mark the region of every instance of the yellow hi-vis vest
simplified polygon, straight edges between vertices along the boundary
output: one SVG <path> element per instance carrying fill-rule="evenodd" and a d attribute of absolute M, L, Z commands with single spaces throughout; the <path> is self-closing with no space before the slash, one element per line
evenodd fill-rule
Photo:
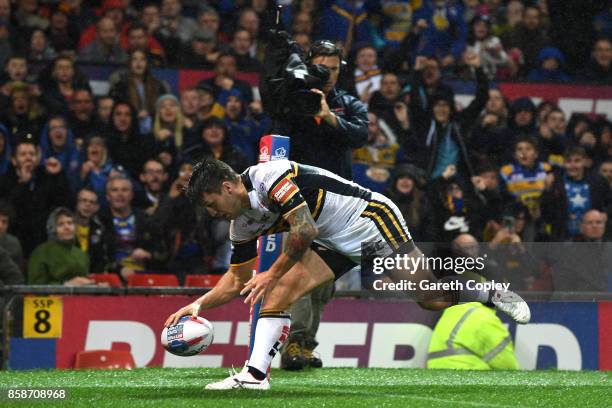
<path fill-rule="evenodd" d="M 494 310 L 477 302 L 471 302 L 450 307 L 445 310 L 436 325 L 431 338 L 427 366 L 428 368 L 449 369 L 479 369 L 483 370 L 496 369 L 521 369 L 515 356 L 512 340 L 509 332 L 502 322 L 496 315 Z"/>

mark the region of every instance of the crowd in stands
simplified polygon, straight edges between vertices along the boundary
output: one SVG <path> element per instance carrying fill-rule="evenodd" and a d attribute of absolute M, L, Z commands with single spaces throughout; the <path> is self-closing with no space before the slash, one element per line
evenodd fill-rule
<path fill-rule="evenodd" d="M 126 281 L 131 274 L 146 272 L 177 274 L 181 282 L 185 274 L 222 273 L 229 264 L 228 220 L 215 218 L 189 203 L 183 192 L 196 160 L 210 156 L 224 161 L 240 172 L 257 162 L 258 142 L 271 124 L 255 88 L 237 78 L 237 72 L 261 73 L 269 31 L 276 25 L 272 0 L 46 0 L 0 0 L 0 157 L 0 282 L 9 283 L 91 285 L 90 273 L 114 272 Z M 416 241 L 449 242 L 466 233 L 498 252 L 504 275 L 522 289 L 572 288 L 568 281 L 555 277 L 541 264 L 526 266 L 530 242 L 603 242 L 612 236 L 612 111 L 605 115 L 574 114 L 570 117 L 551 101 L 534 102 L 527 96 L 509 101 L 495 85 L 497 81 L 518 80 L 557 83 L 573 81 L 612 86 L 612 5 L 591 5 L 576 41 L 585 47 L 568 46 L 565 30 L 569 13 L 557 13 L 553 7 L 567 7 L 554 0 L 391 0 L 369 1 L 329 0 L 284 0 L 280 22 L 305 51 L 316 39 L 329 39 L 344 49 L 346 61 L 338 86 L 368 106 L 368 142 L 353 152 L 353 180 L 396 201 Z M 215 75 L 177 93 L 154 73 L 157 68 L 187 68 L 212 71 Z M 81 67 L 88 63 L 114 67 L 106 94 L 95 94 Z M 452 78 L 474 82 L 477 91 L 470 104 L 460 105 L 447 81 Z M 606 276 L 586 284 L 590 290 L 607 290 Z M 498 250 L 501 243 L 516 243 L 512 254 Z"/>

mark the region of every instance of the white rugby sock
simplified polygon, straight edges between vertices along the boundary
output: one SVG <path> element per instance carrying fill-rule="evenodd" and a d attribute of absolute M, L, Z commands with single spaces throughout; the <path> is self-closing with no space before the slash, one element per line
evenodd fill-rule
<path fill-rule="evenodd" d="M 288 314 L 275 312 L 262 311 L 257 322 L 254 345 L 249 359 L 248 366 L 256 369 L 263 373 L 266 373 L 274 356 L 278 353 L 288 336 L 290 327 L 290 318 Z"/>

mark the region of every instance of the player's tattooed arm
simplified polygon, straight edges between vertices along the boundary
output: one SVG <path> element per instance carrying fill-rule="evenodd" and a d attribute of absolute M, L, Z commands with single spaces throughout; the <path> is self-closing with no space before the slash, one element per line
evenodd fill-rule
<path fill-rule="evenodd" d="M 284 253 L 293 261 L 299 261 L 310 246 L 312 242 L 318 235 L 318 231 L 314 220 L 309 210 L 307 205 L 302 205 L 296 209 L 287 216 L 287 220 L 290 225 L 290 229 L 284 249 Z"/>

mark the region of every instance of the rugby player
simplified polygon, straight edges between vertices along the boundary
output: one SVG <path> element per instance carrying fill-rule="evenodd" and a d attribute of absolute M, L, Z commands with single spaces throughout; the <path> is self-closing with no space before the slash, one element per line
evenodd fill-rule
<path fill-rule="evenodd" d="M 286 312 L 294 302 L 316 287 L 345 273 L 361 262 L 361 242 L 377 242 L 389 248 L 388 252 L 404 250 L 411 256 L 422 256 L 414 244 L 401 213 L 392 201 L 383 195 L 366 189 L 325 170 L 285 160 L 267 162 L 250 167 L 240 175 L 222 161 L 206 159 L 195 166 L 186 190 L 187 197 L 196 205 L 202 205 L 213 215 L 231 220 L 230 235 L 233 250 L 230 268 L 211 291 L 167 318 L 165 326 L 174 325 L 184 315 L 196 316 L 203 310 L 223 305 L 241 294 L 249 294 L 244 302 L 255 302 L 263 298 L 251 357 L 240 372 L 232 371 L 227 379 L 206 385 L 206 389 L 228 389 L 241 388 L 266 390 L 271 386 L 266 373 L 273 358 L 289 334 L 290 317 Z M 530 308 L 519 296 L 509 291 L 463 290 L 416 293 L 416 299 L 423 308 L 438 310 L 459 303 L 476 301 L 492 304 L 518 322 L 525 323 L 530 319 Z M 257 254 L 257 240 L 259 236 L 282 231 L 288 232 L 283 252 L 268 270 L 253 276 Z M 418 282 L 425 279 L 435 283 L 436 279 L 429 269 L 421 269 L 398 277 Z"/>

